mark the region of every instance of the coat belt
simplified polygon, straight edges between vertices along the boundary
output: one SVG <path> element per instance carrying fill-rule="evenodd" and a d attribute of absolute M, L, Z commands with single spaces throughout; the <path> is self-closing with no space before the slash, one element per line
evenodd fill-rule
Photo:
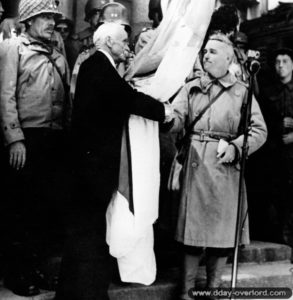
<path fill-rule="evenodd" d="M 229 142 L 230 141 L 235 138 L 236 138 L 236 135 L 234 134 L 227 133 L 223 132 L 209 131 L 199 130 L 195 130 L 191 132 L 191 139 L 193 139 L 201 141 L 212 141 L 216 142 L 220 140 L 221 139 L 223 139 Z"/>

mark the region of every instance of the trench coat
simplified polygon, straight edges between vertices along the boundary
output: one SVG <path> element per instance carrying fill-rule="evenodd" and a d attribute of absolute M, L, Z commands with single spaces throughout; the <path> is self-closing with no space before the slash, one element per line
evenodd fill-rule
<path fill-rule="evenodd" d="M 224 92 L 219 98 L 206 112 L 194 126 L 194 131 L 212 132 L 224 137 L 232 137 L 230 141 L 237 149 L 238 157 L 238 162 L 232 164 L 218 164 L 217 153 L 219 138 L 201 137 L 195 133 L 191 137 L 191 142 L 183 169 L 183 183 L 181 192 L 175 239 L 187 245 L 203 247 L 229 248 L 234 246 L 234 242 L 238 200 L 239 178 L 240 171 L 239 162 L 243 140 L 243 135 L 238 135 L 238 129 L 241 117 L 241 107 L 248 90 L 244 84 L 239 82 L 232 74 L 228 73 L 225 77 L 219 79 L 216 83 L 211 81 L 207 75 L 193 80 L 185 85 L 173 102 L 175 113 L 175 120 L 172 131 L 178 131 L 192 122 L 196 116 L 202 109 L 221 89 L 225 88 Z M 267 136 L 267 129 L 258 104 L 253 98 L 250 131 L 248 141 L 249 149 L 248 154 L 252 153 L 264 144 Z M 242 239 L 242 244 L 249 243 L 248 222 L 246 218 Z M 244 204 L 242 208 L 243 212 L 247 209 L 246 193 L 244 192 Z"/>

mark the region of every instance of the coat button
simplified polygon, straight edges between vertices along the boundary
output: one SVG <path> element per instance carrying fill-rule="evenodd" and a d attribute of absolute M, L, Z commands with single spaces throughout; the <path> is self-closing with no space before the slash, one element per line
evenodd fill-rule
<path fill-rule="evenodd" d="M 194 168 L 196 168 L 198 165 L 198 163 L 194 162 L 190 165 Z"/>

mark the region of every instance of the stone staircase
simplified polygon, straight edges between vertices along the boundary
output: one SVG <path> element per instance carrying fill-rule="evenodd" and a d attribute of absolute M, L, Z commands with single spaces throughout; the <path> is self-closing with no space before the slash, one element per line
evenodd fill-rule
<path fill-rule="evenodd" d="M 240 250 L 239 255 L 238 287 L 286 287 L 293 288 L 293 275 L 290 270 L 293 266 L 290 262 L 291 256 L 291 250 L 288 246 L 265 242 L 253 241 L 250 245 Z M 112 300 L 176 300 L 176 291 L 179 280 L 179 258 L 177 246 L 165 248 L 167 247 L 156 247 L 158 266 L 157 282 L 150 286 L 145 286 L 138 284 L 132 284 L 122 283 L 116 280 L 111 284 L 109 293 Z M 43 291 L 41 295 L 28 298 L 16 296 L 4 287 L 0 288 L 0 300 L 50 300 L 54 299 L 54 292 Z M 224 272 L 222 279 L 224 287 L 229 287 L 231 279 L 231 262 L 232 258 L 230 258 Z M 203 287 L 205 283 L 205 270 L 203 265 L 199 273 L 197 285 Z"/>

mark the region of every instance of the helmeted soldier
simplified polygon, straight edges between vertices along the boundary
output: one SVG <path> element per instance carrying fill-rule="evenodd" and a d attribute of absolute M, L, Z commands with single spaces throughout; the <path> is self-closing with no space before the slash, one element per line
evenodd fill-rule
<path fill-rule="evenodd" d="M 60 15 L 54 0 L 21 0 L 19 4 L 19 21 L 25 26 L 25 32 L 12 39 L 7 39 L 0 43 L 0 57 L 1 61 L 0 76 L 1 80 L 0 103 L 0 129 L 5 147 L 5 165 L 7 184 L 5 194 L 9 194 L 9 198 L 0 200 L 5 207 L 6 216 L 5 221 L 6 234 L 1 236 L 5 243 L 5 249 L 4 253 L 6 265 L 4 272 L 4 284 L 16 294 L 24 296 L 32 296 L 40 293 L 40 289 L 50 288 L 40 271 L 41 263 L 47 264 L 52 255 L 57 254 L 51 245 L 60 242 L 63 218 L 59 215 L 64 197 L 63 188 L 67 184 L 64 179 L 65 141 L 69 127 L 71 106 L 67 96 L 67 89 L 69 78 L 69 71 L 65 58 L 59 50 L 51 41 L 54 33 L 55 17 Z"/>
<path fill-rule="evenodd" d="M 93 34 L 97 27 L 100 14 L 102 7 L 106 4 L 110 2 L 110 0 L 88 0 L 85 6 L 85 17 L 84 19 L 90 26 L 78 33 L 78 38 L 81 45 L 80 52 L 81 52 L 88 49 L 93 47 Z"/>
<path fill-rule="evenodd" d="M 103 5 L 101 10 L 99 12 L 99 18 L 95 23 L 94 21 L 95 17 L 92 17 L 92 22 L 97 27 L 106 22 L 112 22 L 120 24 L 125 26 L 125 30 L 130 34 L 131 30 L 128 13 L 126 7 L 120 3 L 116 2 L 110 2 L 112 3 L 107 3 Z M 80 65 L 96 51 L 95 45 L 91 45 L 84 49 L 79 55 L 76 61 L 73 69 L 70 87 L 70 93 L 71 99 L 74 99 L 75 89 L 77 77 L 79 71 Z M 87 3 L 86 7 L 89 6 L 85 10 L 86 14 L 86 18 L 90 16 L 90 9 L 89 11 L 90 3 L 94 1 L 90 0 Z"/>
<path fill-rule="evenodd" d="M 129 34 L 131 33 L 131 29 L 130 25 L 128 12 L 125 6 L 120 3 L 116 2 L 112 2 L 105 5 L 103 7 L 101 11 L 99 20 L 98 21 L 98 26 L 102 24 L 107 22 L 111 22 L 120 24 L 124 26 L 127 33 Z"/>
<path fill-rule="evenodd" d="M 72 71 L 74 65 L 79 53 L 78 40 L 78 36 L 75 34 L 73 34 L 73 28 L 74 24 L 72 20 L 68 17 L 64 15 L 56 20 L 55 31 L 59 33 L 60 34 L 62 38 L 64 43 L 67 61 L 71 71 Z"/>

